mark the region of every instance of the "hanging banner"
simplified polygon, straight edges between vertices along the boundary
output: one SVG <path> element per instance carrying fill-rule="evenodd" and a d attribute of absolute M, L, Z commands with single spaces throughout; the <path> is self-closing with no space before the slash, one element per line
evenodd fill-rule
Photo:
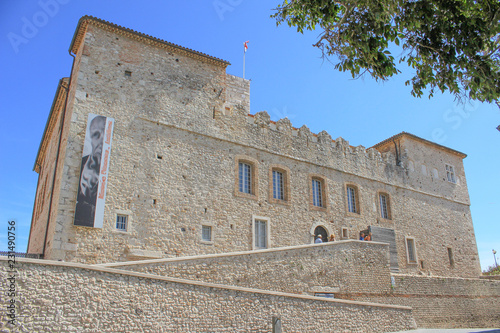
<path fill-rule="evenodd" d="M 105 198 L 108 179 L 108 169 L 112 137 L 114 122 L 115 119 L 93 114 L 89 114 L 82 158 L 78 192 L 75 213 L 74 225 L 98 228 L 103 228 Z"/>

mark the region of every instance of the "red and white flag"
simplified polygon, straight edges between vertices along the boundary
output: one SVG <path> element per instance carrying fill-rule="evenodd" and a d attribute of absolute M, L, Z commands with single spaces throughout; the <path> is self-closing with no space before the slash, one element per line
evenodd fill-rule
<path fill-rule="evenodd" d="M 244 51 L 246 54 L 247 48 L 248 50 L 248 45 L 249 41 L 245 41 L 247 42 L 244 42 Z"/>

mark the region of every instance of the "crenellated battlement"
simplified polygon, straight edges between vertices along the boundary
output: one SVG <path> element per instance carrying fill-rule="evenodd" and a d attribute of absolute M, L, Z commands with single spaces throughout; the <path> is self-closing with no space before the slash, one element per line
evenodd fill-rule
<path fill-rule="evenodd" d="M 461 159 L 454 159 L 455 155 L 461 156 L 459 152 L 431 143 L 417 137 L 414 137 L 422 142 L 414 142 L 408 147 L 401 147 L 396 151 L 390 138 L 384 141 L 385 145 L 379 145 L 367 148 L 363 145 L 355 146 L 350 145 L 348 141 L 341 137 L 333 139 L 331 134 L 324 130 L 318 133 L 312 133 L 307 126 L 303 125 L 299 128 L 295 127 L 287 117 L 274 122 L 266 111 L 260 111 L 254 114 L 249 113 L 250 109 L 250 81 L 227 74 L 226 79 L 226 97 L 222 114 L 219 118 L 222 131 L 218 130 L 217 134 L 238 141 L 243 144 L 268 151 L 272 153 L 307 162 L 356 176 L 383 182 L 387 184 L 410 188 L 465 203 L 469 203 L 467 190 L 459 187 L 451 188 L 438 183 L 436 175 L 422 174 L 414 170 L 415 163 L 429 167 L 438 159 L 441 164 L 447 161 L 440 156 L 451 152 L 453 163 L 460 167 L 461 174 L 459 178 L 465 181 Z M 418 160 L 422 154 L 422 149 L 428 161 Z M 444 168 L 444 164 L 431 167 L 436 170 Z"/>
<path fill-rule="evenodd" d="M 298 157 L 302 159 L 312 158 L 311 162 L 316 163 L 318 158 L 325 159 L 327 156 L 346 159 L 363 165 L 367 168 L 378 167 L 385 164 L 396 167 L 396 161 L 390 152 L 382 154 L 374 148 L 366 148 L 361 145 L 355 147 L 350 145 L 348 141 L 340 137 L 334 140 L 330 134 L 324 130 L 319 133 L 312 133 L 305 124 L 299 128 L 294 127 L 287 117 L 274 122 L 266 111 L 261 111 L 254 114 L 241 112 L 223 112 L 238 108 L 243 109 L 247 112 L 250 110 L 250 81 L 232 75 L 226 74 L 226 98 L 222 114 L 232 123 L 247 124 L 246 129 L 251 133 L 254 126 L 260 129 L 259 140 L 251 140 L 257 142 L 276 143 L 276 148 L 280 148 L 281 152 L 292 157 L 297 155 L 297 147 L 305 147 L 308 151 L 300 153 Z M 342 163 L 331 161 L 324 165 L 347 171 L 345 167 L 341 167 Z M 247 120 L 232 122 L 234 117 L 244 116 Z M 280 146 L 279 141 L 286 141 L 289 149 L 281 150 L 285 147 Z"/>
<path fill-rule="evenodd" d="M 293 159 L 340 171 L 357 176 L 396 185 L 404 185 L 404 168 L 396 166 L 396 161 L 391 152 L 381 153 L 373 148 L 366 148 L 361 145 L 355 147 L 350 145 L 348 141 L 339 136 L 335 141 L 327 131 L 313 133 L 305 124 L 299 128 L 293 126 L 288 117 L 275 121 L 271 120 L 270 115 L 265 111 L 261 111 L 254 114 L 245 114 L 241 112 L 234 112 L 228 113 L 220 118 L 220 123 L 226 131 L 218 131 L 219 135 L 234 139 L 241 144 Z M 237 108 L 242 106 L 233 106 Z"/>

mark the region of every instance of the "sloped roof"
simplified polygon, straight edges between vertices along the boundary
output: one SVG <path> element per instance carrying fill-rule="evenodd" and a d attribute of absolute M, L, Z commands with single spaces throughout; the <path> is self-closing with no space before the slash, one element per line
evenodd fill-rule
<path fill-rule="evenodd" d="M 403 137 L 407 137 L 423 143 L 428 144 L 437 148 L 459 156 L 463 158 L 467 157 L 467 155 L 461 152 L 442 145 L 436 143 L 422 138 L 410 133 L 402 131 L 404 132 L 402 132 L 382 141 L 371 147 L 372 148 L 378 149 L 393 141 Z"/>
<path fill-rule="evenodd" d="M 83 41 L 88 26 L 91 24 L 106 30 L 114 32 L 143 42 L 149 44 L 179 52 L 187 56 L 203 60 L 222 67 L 226 67 L 231 64 L 225 60 L 211 56 L 207 54 L 184 47 L 146 34 L 135 31 L 95 17 L 86 15 L 80 18 L 70 46 L 70 52 L 76 54 Z"/>
<path fill-rule="evenodd" d="M 42 165 L 44 156 L 49 143 L 50 136 L 55 129 L 57 119 L 59 114 L 64 107 L 68 87 L 69 83 L 69 78 L 62 78 L 59 82 L 57 89 L 44 131 L 39 147 L 35 161 L 33 169 L 35 172 L 39 173 Z"/>

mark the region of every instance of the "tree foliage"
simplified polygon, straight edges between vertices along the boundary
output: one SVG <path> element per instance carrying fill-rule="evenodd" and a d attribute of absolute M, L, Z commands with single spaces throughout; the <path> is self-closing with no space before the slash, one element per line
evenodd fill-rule
<path fill-rule="evenodd" d="M 483 271 L 483 275 L 500 275 L 500 268 L 495 265 L 492 265 L 487 268 L 487 269 Z"/>
<path fill-rule="evenodd" d="M 495 0 L 338 0 L 284 0 L 273 15 L 278 25 L 285 22 L 299 32 L 306 30 L 314 30 L 318 27 L 321 31 L 315 46 L 321 49 L 324 56 L 336 56 L 339 60 L 335 67 L 341 71 L 350 71 L 354 78 L 367 72 L 376 79 L 385 80 L 399 72 L 395 63 L 405 62 L 415 70 L 415 75 L 405 83 L 412 86 L 412 95 L 421 97 L 426 89 L 432 97 L 437 88 L 443 92 L 448 90 L 460 99 L 464 97 L 479 101 L 496 102 L 500 101 L 500 1 Z M 398 49 L 402 51 L 395 60 L 389 49 Z"/>

